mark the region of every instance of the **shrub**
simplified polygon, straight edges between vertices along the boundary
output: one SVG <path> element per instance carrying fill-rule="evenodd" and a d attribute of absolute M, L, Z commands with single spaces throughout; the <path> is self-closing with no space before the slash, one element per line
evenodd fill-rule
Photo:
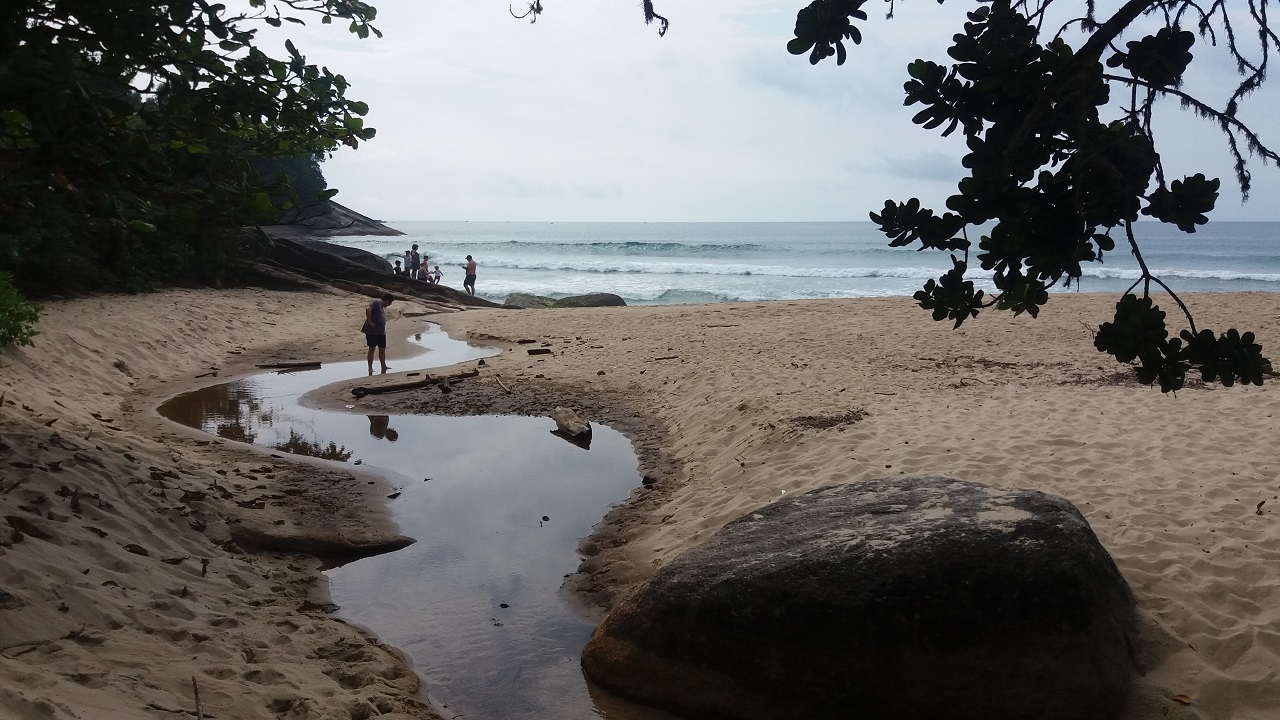
<path fill-rule="evenodd" d="M 33 337 L 38 334 L 34 327 L 42 307 L 37 304 L 27 302 L 20 292 L 14 287 L 11 274 L 0 271 L 0 349 L 13 345 L 31 345 Z"/>

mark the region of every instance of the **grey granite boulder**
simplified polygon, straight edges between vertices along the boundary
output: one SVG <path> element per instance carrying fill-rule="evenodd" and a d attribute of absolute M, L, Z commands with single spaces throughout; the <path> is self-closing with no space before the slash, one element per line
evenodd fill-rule
<path fill-rule="evenodd" d="M 1106 720 L 1120 713 L 1134 672 L 1135 602 L 1125 581 L 1081 514 L 1067 500 L 1035 491 L 999 489 L 941 477 L 904 477 L 864 481 L 824 488 L 779 501 L 728 524 L 704 544 L 671 561 L 606 617 L 585 646 L 581 664 L 591 680 L 616 694 L 690 718 L 916 720 Z"/>
<path fill-rule="evenodd" d="M 608 293 L 592 293 L 590 294 L 564 297 L 555 301 L 554 308 L 589 307 L 617 307 L 626 306 L 625 300 L 616 294 Z"/>
<path fill-rule="evenodd" d="M 509 307 L 525 309 L 530 309 L 549 308 L 554 307 L 556 301 L 552 298 L 525 293 L 515 293 L 506 297 L 503 303 L 504 306 Z"/>

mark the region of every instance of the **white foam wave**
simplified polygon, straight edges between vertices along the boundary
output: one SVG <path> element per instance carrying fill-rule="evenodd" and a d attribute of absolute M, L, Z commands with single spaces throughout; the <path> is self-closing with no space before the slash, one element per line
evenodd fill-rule
<path fill-rule="evenodd" d="M 1280 273 L 1254 273 L 1217 269 L 1196 270 L 1180 268 L 1153 268 L 1151 273 L 1163 279 L 1172 279 L 1181 278 L 1199 280 L 1248 281 L 1261 282 L 1280 282 Z M 1139 268 L 1087 267 L 1083 269 L 1083 276 L 1107 279 L 1137 280 L 1141 275 Z"/>
<path fill-rule="evenodd" d="M 946 269 L 941 267 L 805 267 L 779 265 L 761 265 L 738 263 L 703 263 L 620 261 L 616 260 L 522 259 L 509 260 L 498 258 L 482 263 L 483 267 L 492 268 L 554 272 L 578 272 L 598 274 L 643 274 L 749 276 L 836 278 L 903 278 L 924 279 L 935 277 Z"/>

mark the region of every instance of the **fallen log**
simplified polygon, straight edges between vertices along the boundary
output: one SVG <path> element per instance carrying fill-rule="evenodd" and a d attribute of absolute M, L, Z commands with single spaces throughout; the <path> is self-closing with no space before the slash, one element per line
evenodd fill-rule
<path fill-rule="evenodd" d="M 435 377 L 429 376 L 420 380 L 367 387 L 362 385 L 351 388 L 351 394 L 358 398 L 373 394 L 381 394 L 416 389 L 467 378 L 479 376 L 479 371 L 473 369 L 449 375 Z"/>
<path fill-rule="evenodd" d="M 284 362 L 261 364 L 256 365 L 257 368 L 266 369 L 278 369 L 317 368 L 321 367 L 321 362 L 317 361 L 298 361 L 296 362 Z"/>

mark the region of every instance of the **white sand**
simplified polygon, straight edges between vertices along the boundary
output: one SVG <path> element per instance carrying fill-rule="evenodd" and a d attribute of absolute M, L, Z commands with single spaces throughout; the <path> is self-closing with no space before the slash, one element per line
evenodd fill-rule
<path fill-rule="evenodd" d="M 953 333 L 904 298 L 577 310 L 469 311 L 439 318 L 448 330 L 511 345 L 470 384 L 497 397 L 528 397 L 535 404 L 573 402 L 589 420 L 610 419 L 633 438 L 653 484 L 606 518 L 585 546 L 590 555 L 574 585 L 598 598 L 616 598 L 659 566 L 745 512 L 788 494 L 832 483 L 892 474 L 937 473 L 1007 487 L 1033 487 L 1066 496 L 1082 510 L 1134 588 L 1144 620 L 1145 675 L 1127 718 L 1272 718 L 1280 706 L 1280 462 L 1275 451 L 1280 403 L 1278 387 L 1188 388 L 1174 397 L 1129 383 L 1120 366 L 1091 348 L 1091 330 L 1107 317 L 1115 297 L 1056 296 L 1038 320 L 989 313 Z M 319 521 L 286 504 L 249 512 L 234 505 L 327 472 L 345 494 L 366 492 L 366 511 L 353 502 L 328 521 L 356 532 L 386 532 L 385 519 L 363 476 L 201 438 L 154 417 L 154 405 L 178 391 L 216 380 L 194 377 L 217 366 L 220 381 L 266 359 L 360 358 L 363 298 L 306 293 L 177 291 L 148 296 L 98 298 L 51 305 L 36 346 L 0 354 L 0 515 L 25 518 L 52 537 L 12 543 L 7 522 L 0 529 L 0 717 L 168 717 L 195 710 L 190 678 L 197 677 L 205 712 L 224 718 L 431 716 L 416 696 L 417 681 L 394 652 L 339 621 L 305 607 L 317 563 L 294 556 L 238 554 L 223 548 L 227 519 L 293 525 Z M 1273 356 L 1280 357 L 1280 293 L 1189 297 L 1201 326 L 1253 328 Z M 215 480 L 234 491 L 233 499 L 183 500 L 183 490 L 209 491 Z M 515 339 L 549 342 L 555 354 L 530 358 Z M 104 504 L 82 496 L 74 513 L 60 486 L 98 494 Z M 361 402 L 413 406 L 412 397 L 376 396 Z M 146 558 L 123 549 L 131 543 L 148 549 Z M 208 577 L 200 576 L 199 558 L 210 558 Z"/>

